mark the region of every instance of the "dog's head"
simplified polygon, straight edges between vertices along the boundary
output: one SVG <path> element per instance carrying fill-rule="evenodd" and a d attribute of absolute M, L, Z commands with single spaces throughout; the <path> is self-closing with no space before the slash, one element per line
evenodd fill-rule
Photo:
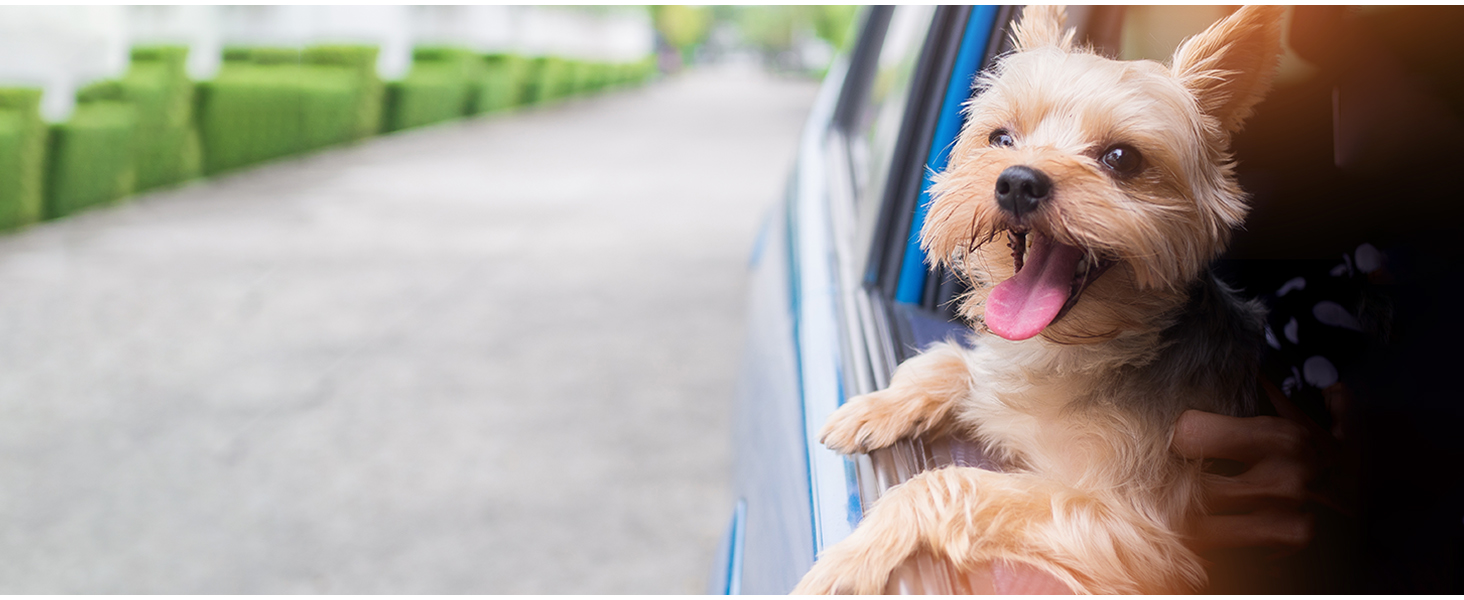
<path fill-rule="evenodd" d="M 1247 212 L 1246 198 L 1234 179 L 1229 141 L 1268 90 L 1280 57 L 1281 7 L 1246 6 L 1181 45 L 1168 67 L 1152 61 L 1114 61 L 1074 46 L 1061 8 L 1028 7 L 1014 33 L 1016 49 L 977 81 L 980 93 L 969 103 L 967 119 L 946 168 L 931 191 L 935 199 L 921 235 L 927 254 L 970 278 L 974 289 L 963 305 L 963 313 L 1004 338 L 1016 340 L 1037 336 L 1064 343 L 1099 341 L 1153 325 L 1155 317 L 1183 301 L 1185 289 L 1224 248 Z"/>

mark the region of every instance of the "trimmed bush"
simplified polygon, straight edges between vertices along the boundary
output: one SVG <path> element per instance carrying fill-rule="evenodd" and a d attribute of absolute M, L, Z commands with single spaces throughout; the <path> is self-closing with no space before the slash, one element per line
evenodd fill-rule
<path fill-rule="evenodd" d="M 355 84 L 359 92 L 356 98 L 355 119 L 355 139 L 363 139 L 379 133 L 383 120 L 385 86 L 377 72 L 379 49 L 372 46 L 344 45 L 323 45 L 306 48 L 303 52 L 301 59 L 303 63 L 310 65 L 343 67 L 351 71 L 356 80 Z"/>
<path fill-rule="evenodd" d="M 530 61 L 533 66 L 531 70 L 532 74 L 525 91 L 525 104 L 537 104 L 559 99 L 568 95 L 572 89 L 573 83 L 572 75 L 565 60 L 557 57 L 540 56 L 535 58 Z"/>
<path fill-rule="evenodd" d="M 387 83 L 385 131 L 396 131 L 459 118 L 469 113 L 473 106 L 473 95 L 482 62 L 478 56 L 469 51 L 457 48 L 425 47 L 414 50 L 412 68 L 404 79 Z"/>
<path fill-rule="evenodd" d="M 591 89 L 595 92 L 601 92 L 612 86 L 611 73 L 612 66 L 608 63 L 602 62 L 596 62 L 592 64 Z"/>
<path fill-rule="evenodd" d="M 45 160 L 47 140 L 47 129 L 38 111 L 43 90 L 23 88 L 0 89 L 0 229 L 10 229 L 41 220 L 44 213 Z"/>
<path fill-rule="evenodd" d="M 635 65 L 633 69 L 633 82 L 637 84 L 644 84 L 659 73 L 656 57 L 653 55 L 649 55 L 640 61 L 631 65 Z"/>
<path fill-rule="evenodd" d="M 582 60 L 576 60 L 571 62 L 573 75 L 572 84 L 572 93 L 576 95 L 585 95 L 594 91 L 593 82 L 593 64 Z"/>
<path fill-rule="evenodd" d="M 300 64 L 301 54 L 291 49 L 251 48 L 232 48 L 226 51 L 226 62 L 215 79 L 198 85 L 199 129 L 203 141 L 206 173 L 214 173 L 361 138 L 370 131 L 374 112 L 371 87 L 360 57 L 344 59 L 345 52 L 323 51 L 312 54 L 307 64 Z M 343 65 L 336 61 L 356 60 L 356 65 Z"/>
<path fill-rule="evenodd" d="M 225 63 L 234 62 L 251 62 L 253 49 L 248 47 L 226 47 L 222 49 L 222 58 Z"/>
<path fill-rule="evenodd" d="M 300 132 L 302 136 L 298 147 L 298 151 L 308 151 L 359 139 L 364 126 L 361 122 L 363 88 L 358 74 L 350 70 L 337 67 L 313 65 L 301 65 L 297 71 L 300 108 Z"/>
<path fill-rule="evenodd" d="M 129 70 L 119 82 L 122 100 L 132 103 L 136 111 L 136 126 L 135 139 L 137 191 L 168 185 L 199 176 L 201 169 L 201 153 L 197 132 L 193 120 L 194 86 L 186 74 L 187 47 L 178 46 L 134 47 Z"/>
<path fill-rule="evenodd" d="M 559 57 L 550 57 L 548 71 L 551 75 L 548 83 L 550 91 L 549 99 L 556 100 L 568 97 L 575 93 L 575 67 L 573 62 Z"/>
<path fill-rule="evenodd" d="M 117 82 L 104 82 L 83 89 L 78 95 L 78 103 L 70 119 L 66 123 L 53 124 L 50 128 L 44 216 L 48 218 L 61 217 L 92 206 L 110 202 L 131 194 L 135 186 L 136 175 L 133 149 L 136 111 L 131 103 L 120 101 L 123 87 Z"/>
<path fill-rule="evenodd" d="M 247 57 L 247 61 L 259 65 L 297 65 L 301 63 L 302 54 L 300 50 L 292 48 L 270 47 L 250 47 L 244 49 L 243 55 Z"/>
<path fill-rule="evenodd" d="M 300 112 L 293 69 L 284 70 L 255 64 L 246 60 L 227 60 L 214 80 L 199 83 L 199 126 L 204 145 L 205 172 L 211 174 L 259 162 L 298 151 L 302 145 L 299 141 Z"/>
<path fill-rule="evenodd" d="M 523 92 L 524 78 L 527 68 L 526 61 L 521 57 L 511 54 L 487 54 L 482 57 L 483 65 L 471 109 L 471 114 L 478 114 L 510 108 L 520 104 Z"/>
<path fill-rule="evenodd" d="M 531 105 L 537 102 L 539 98 L 540 78 L 540 72 L 544 67 L 546 58 L 542 57 L 522 58 L 522 77 L 516 105 Z"/>
<path fill-rule="evenodd" d="M 658 72 L 655 56 L 649 56 L 639 61 L 617 64 L 611 67 L 611 79 L 618 86 L 630 86 L 642 84 L 647 81 Z"/>

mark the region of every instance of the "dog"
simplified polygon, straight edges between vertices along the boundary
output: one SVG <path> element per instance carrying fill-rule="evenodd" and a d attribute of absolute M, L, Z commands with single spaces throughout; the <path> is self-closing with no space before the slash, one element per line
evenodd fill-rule
<path fill-rule="evenodd" d="M 1264 311 L 1214 279 L 1209 268 L 1248 213 L 1248 198 L 1236 181 L 1229 142 L 1270 88 L 1281 57 L 1282 7 L 1246 6 L 1181 44 L 1168 66 L 1152 61 L 1115 61 L 1075 45 L 1062 8 L 1027 7 L 1013 33 L 1015 49 L 979 78 L 947 170 L 937 176 L 921 242 L 929 257 L 972 283 L 959 312 L 979 328 L 973 349 L 945 341 L 898 366 L 887 389 L 852 399 L 833 414 L 822 431 L 821 442 L 840 453 L 868 452 L 909 436 L 955 434 L 981 443 L 1006 471 L 951 467 L 924 472 L 885 493 L 848 538 L 825 549 L 793 593 L 882 593 L 894 568 L 919 552 L 934 554 L 963 570 L 1012 563 L 1050 575 L 1077 593 L 1195 592 L 1207 582 L 1202 562 L 1185 544 L 1186 525 L 1203 513 L 1203 467 L 1169 451 L 1175 421 L 1187 409 L 1251 417 L 1258 401 L 1256 366 L 1263 337 Z"/>

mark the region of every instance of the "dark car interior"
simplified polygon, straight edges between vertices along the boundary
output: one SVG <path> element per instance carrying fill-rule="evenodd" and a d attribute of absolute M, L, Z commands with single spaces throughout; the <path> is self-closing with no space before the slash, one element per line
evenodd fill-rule
<path fill-rule="evenodd" d="M 1242 186 L 1252 194 L 1253 211 L 1214 270 L 1217 277 L 1272 309 L 1263 373 L 1321 428 L 1337 435 L 1338 484 L 1353 491 L 1351 501 L 1318 510 L 1316 540 L 1302 552 L 1263 560 L 1267 572 L 1258 577 L 1252 560 L 1228 575 L 1225 557 L 1217 558 L 1212 593 L 1458 593 L 1464 590 L 1464 435 L 1464 408 L 1452 376 L 1461 370 L 1459 344 L 1464 332 L 1456 305 L 1461 294 L 1464 199 L 1458 189 L 1464 150 L 1464 53 L 1453 36 L 1464 32 L 1464 7 L 1294 7 L 1285 26 L 1286 51 L 1272 92 L 1232 143 Z M 920 187 L 908 181 L 889 181 L 890 198 L 878 230 L 865 287 L 889 302 L 895 363 L 966 326 L 953 313 L 964 283 L 945 273 L 931 273 L 919 303 L 893 302 L 903 244 Z M 1080 41 L 1113 58 L 1166 60 L 1178 42 L 1224 15 L 1224 7 L 1073 7 L 1068 14 Z M 913 90 L 934 89 L 953 57 L 940 56 L 913 78 Z M 953 54 L 955 27 L 940 28 L 940 17 L 925 51 Z M 920 177 L 923 152 L 896 151 L 911 164 L 895 164 L 891 179 Z M 1350 389 L 1353 401 L 1342 407 L 1321 392 L 1334 383 Z M 917 103 L 910 103 L 906 119 L 935 119 Z M 1008 51 L 1006 35 L 993 37 L 988 56 Z M 930 139 L 902 141 L 923 149 Z"/>

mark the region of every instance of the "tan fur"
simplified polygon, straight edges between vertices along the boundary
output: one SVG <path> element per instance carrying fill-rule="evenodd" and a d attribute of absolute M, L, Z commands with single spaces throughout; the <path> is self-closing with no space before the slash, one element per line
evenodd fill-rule
<path fill-rule="evenodd" d="M 1123 505 L 1026 473 L 999 473 L 968 467 L 952 467 L 923 473 L 897 487 L 879 501 L 849 538 L 825 551 L 794 593 L 876 593 L 884 588 L 890 572 L 921 549 L 931 549 L 961 570 L 1001 560 L 1026 563 L 1048 573 L 1075 591 L 1111 594 L 1184 591 L 1202 584 L 1204 573 L 1200 564 L 1178 539 Z M 1103 575 L 1111 573 L 1137 572 L 1148 574 L 1144 581 Z"/>
<path fill-rule="evenodd" d="M 1062 7 L 1034 5 L 1026 7 L 1023 20 L 1016 25 L 1013 36 L 1014 45 L 1019 50 L 1029 50 L 1044 46 L 1052 46 L 1065 50 L 1071 49 L 1074 32 L 1066 28 L 1066 14 Z"/>
<path fill-rule="evenodd" d="M 862 397 L 862 401 L 834 414 L 823 428 L 823 432 L 840 432 L 838 437 L 825 436 L 822 442 L 832 449 L 842 453 L 867 452 L 873 449 L 886 447 L 903 437 L 926 434 L 942 435 L 951 424 L 950 413 L 955 404 L 954 400 L 972 388 L 971 374 L 963 352 L 958 347 L 934 348 L 898 366 L 889 387 Z"/>
<path fill-rule="evenodd" d="M 981 335 L 976 350 L 940 343 L 897 368 L 888 389 L 851 400 L 826 423 L 821 441 L 839 452 L 865 452 L 913 435 L 954 431 L 979 441 L 1009 469 L 1006 474 L 959 467 L 926 472 L 886 493 L 849 538 L 826 549 L 794 593 L 881 592 L 892 570 L 915 553 L 930 552 L 966 569 L 1001 559 L 1030 564 L 1083 593 L 1183 592 L 1198 589 L 1206 578 L 1198 558 L 1181 543 L 1189 522 L 1202 511 L 1198 465 L 1178 458 L 1168 450 L 1173 422 L 1184 409 L 1226 406 L 1232 391 L 1146 380 L 1161 376 L 1143 370 L 1160 359 L 1162 333 L 1177 322 L 1192 287 L 1246 215 L 1246 198 L 1234 180 L 1228 141 L 1268 90 L 1280 52 L 1280 7 L 1245 7 L 1181 46 L 1170 68 L 1150 61 L 1117 62 L 1074 47 L 1060 8 L 1028 7 L 1014 34 L 1017 50 L 984 77 L 946 171 L 938 176 L 921 243 L 931 257 L 974 283 L 960 311 L 979 325 L 991 287 L 1015 274 L 1006 234 L 1014 225 L 994 199 L 995 180 L 1008 166 L 1026 165 L 1050 176 L 1053 191 L 1027 225 L 1040 234 L 1117 262 L 1085 290 L 1071 311 L 1030 340 L 1012 341 Z M 1131 178 L 1116 177 L 1099 163 L 1099 153 L 1120 142 L 1141 150 L 1146 166 Z M 993 147 L 988 136 L 1003 128 L 1017 141 L 1013 147 Z M 1159 390 L 1182 390 L 1178 397 L 1142 397 Z"/>

